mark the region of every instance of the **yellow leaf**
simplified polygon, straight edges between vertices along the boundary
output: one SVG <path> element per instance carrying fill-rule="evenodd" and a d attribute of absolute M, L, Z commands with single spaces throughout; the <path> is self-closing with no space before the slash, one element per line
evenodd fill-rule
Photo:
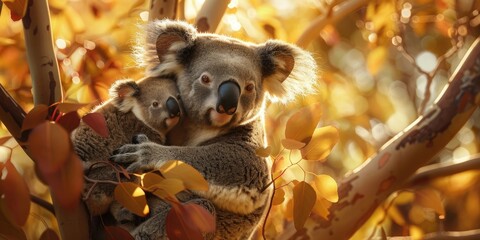
<path fill-rule="evenodd" d="M 153 185 L 148 190 L 152 192 L 155 195 L 161 198 L 166 199 L 167 197 L 174 196 L 178 193 L 186 189 L 182 181 L 178 179 L 165 179 L 160 182 Z"/>
<path fill-rule="evenodd" d="M 292 150 L 299 149 L 305 146 L 305 144 L 306 143 L 291 139 L 284 139 L 281 141 L 283 146 L 287 149 Z"/>
<path fill-rule="evenodd" d="M 388 214 L 392 220 L 396 223 L 401 226 L 405 226 L 406 224 L 406 222 L 402 214 L 396 206 L 391 206 L 388 210 Z"/>
<path fill-rule="evenodd" d="M 298 230 L 302 229 L 312 210 L 315 204 L 316 200 L 316 193 L 312 186 L 307 183 L 303 181 L 297 184 L 293 189 L 293 213 L 295 229 Z"/>
<path fill-rule="evenodd" d="M 315 131 L 310 142 L 303 148 L 301 150 L 302 157 L 307 160 L 324 160 L 330 153 L 335 144 L 338 142 L 339 138 L 338 130 L 332 126 L 325 126 L 327 127 L 317 128 Z"/>
<path fill-rule="evenodd" d="M 324 198 L 320 198 L 319 200 L 318 198 L 312 210 L 312 212 L 321 217 L 325 219 L 327 219 L 327 218 L 329 214 L 329 208 L 333 204 Z"/>
<path fill-rule="evenodd" d="M 270 155 L 272 151 L 272 150 L 271 146 L 268 146 L 264 148 L 262 147 L 261 147 L 257 149 L 256 150 L 256 155 L 262 157 L 266 157 L 270 156 Z"/>
<path fill-rule="evenodd" d="M 191 190 L 204 191 L 208 191 L 208 183 L 202 175 L 201 173 L 191 166 L 181 161 L 175 160 L 170 160 L 165 163 L 160 169 L 163 176 L 168 179 L 172 178 L 181 180 L 186 188 Z"/>
<path fill-rule="evenodd" d="M 296 111 L 288 120 L 286 124 L 285 134 L 285 138 L 299 141 L 307 144 L 310 140 L 314 131 L 317 126 L 322 114 L 321 107 L 320 103 L 316 103 L 302 108 Z"/>
<path fill-rule="evenodd" d="M 282 204 L 285 199 L 285 194 L 284 190 L 280 188 L 281 189 L 276 189 L 273 197 L 272 204 L 273 205 L 278 205 Z"/>
<path fill-rule="evenodd" d="M 314 179 L 315 187 L 317 191 L 317 196 L 325 199 L 331 202 L 337 202 L 338 200 L 337 184 L 333 178 L 327 175 L 316 175 Z"/>
<path fill-rule="evenodd" d="M 388 56 L 388 52 L 386 48 L 387 47 L 380 46 L 378 47 L 377 47 L 368 54 L 367 59 L 367 68 L 372 75 L 376 75 L 380 70 L 383 66 Z"/>
<path fill-rule="evenodd" d="M 445 212 L 444 207 L 439 194 L 437 191 L 430 189 L 424 188 L 415 191 L 415 202 L 421 206 L 426 208 L 430 208 L 434 210 L 439 216 L 444 216 Z"/>
<path fill-rule="evenodd" d="M 156 184 L 162 182 L 165 178 L 161 176 L 158 174 L 151 172 L 143 174 L 142 173 L 141 180 L 141 186 L 145 188 L 144 189 L 150 190 L 151 187 Z"/>
<path fill-rule="evenodd" d="M 115 187 L 114 194 L 115 200 L 122 204 L 123 206 L 136 215 L 144 217 L 149 213 L 149 208 L 146 201 L 145 193 L 140 186 L 134 183 L 130 182 L 122 182 Z"/>

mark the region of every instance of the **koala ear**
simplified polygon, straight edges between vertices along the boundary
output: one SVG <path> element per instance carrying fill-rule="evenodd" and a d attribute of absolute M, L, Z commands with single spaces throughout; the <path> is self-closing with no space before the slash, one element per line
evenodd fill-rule
<path fill-rule="evenodd" d="M 109 91 L 112 100 L 112 104 L 122 112 L 127 112 L 131 110 L 135 103 L 135 99 L 140 93 L 140 89 L 135 81 L 129 79 L 125 80 L 118 80 L 113 83 Z"/>
<path fill-rule="evenodd" d="M 261 61 L 261 65 L 263 80 L 263 86 L 271 101 L 280 101 L 285 103 L 294 99 L 297 95 L 301 94 L 305 95 L 310 94 L 315 92 L 314 86 L 317 80 L 316 71 L 316 63 L 312 56 L 307 52 L 294 45 L 275 40 L 269 40 L 264 44 L 259 46 L 259 53 Z"/>
<path fill-rule="evenodd" d="M 193 45 L 197 32 L 195 28 L 189 24 L 185 22 L 169 20 L 155 20 L 147 24 L 143 30 L 147 34 L 140 37 L 140 38 L 137 42 L 137 46 L 135 50 L 135 54 L 141 67 L 146 67 L 147 71 L 147 76 L 155 76 L 166 75 L 178 72 L 181 68 L 181 64 L 177 62 L 176 56 L 181 50 Z"/>

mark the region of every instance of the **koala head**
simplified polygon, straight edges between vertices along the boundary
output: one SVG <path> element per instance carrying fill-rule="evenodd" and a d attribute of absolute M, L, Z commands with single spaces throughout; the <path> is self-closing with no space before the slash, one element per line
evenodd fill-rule
<path fill-rule="evenodd" d="M 160 133 L 165 133 L 175 126 L 179 121 L 181 113 L 181 108 L 178 99 L 178 92 L 176 84 L 173 80 L 164 78 L 147 77 L 136 82 L 132 80 L 119 80 L 114 83 L 110 89 L 110 95 L 112 100 L 112 104 L 120 111 L 125 113 L 130 111 L 141 121 L 154 130 Z"/>
<path fill-rule="evenodd" d="M 227 128 L 247 123 L 257 118 L 262 111 L 266 100 L 288 102 L 298 95 L 312 93 L 316 82 L 316 63 L 310 54 L 293 45 L 279 41 L 271 40 L 261 44 L 254 44 L 216 34 L 199 33 L 190 25 L 183 22 L 164 20 L 152 21 L 146 28 L 146 42 L 140 50 L 143 66 L 147 68 L 147 76 L 175 76 L 185 111 L 190 120 L 204 126 Z"/>

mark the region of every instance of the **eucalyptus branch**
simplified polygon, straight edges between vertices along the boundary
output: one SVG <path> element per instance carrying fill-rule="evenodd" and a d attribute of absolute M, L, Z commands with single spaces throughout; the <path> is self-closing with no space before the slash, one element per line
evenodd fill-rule
<path fill-rule="evenodd" d="M 54 215 L 55 215 L 55 210 L 52 204 L 38 197 L 31 194 L 30 197 L 32 202 L 40 206 L 48 211 Z"/>
<path fill-rule="evenodd" d="M 195 20 L 195 24 L 200 32 L 215 32 L 225 12 L 230 1 L 228 0 L 205 0 L 205 1 L 202 7 L 199 11 Z"/>
<path fill-rule="evenodd" d="M 177 8 L 178 4 L 178 0 L 151 0 L 150 8 L 149 13 L 149 19 L 147 20 L 151 21 L 157 19 L 175 19 L 176 17 Z"/>
<path fill-rule="evenodd" d="M 411 186 L 417 185 L 437 178 L 449 176 L 466 171 L 472 170 L 476 170 L 480 169 L 480 154 L 476 154 L 468 157 L 469 158 L 464 159 L 459 162 L 448 162 L 432 164 L 421 168 L 410 178 L 408 185 Z"/>
<path fill-rule="evenodd" d="M 480 239 L 480 229 L 473 229 L 475 230 L 461 231 L 456 231 L 438 232 L 426 234 L 423 238 L 425 240 L 461 240 L 475 240 Z"/>

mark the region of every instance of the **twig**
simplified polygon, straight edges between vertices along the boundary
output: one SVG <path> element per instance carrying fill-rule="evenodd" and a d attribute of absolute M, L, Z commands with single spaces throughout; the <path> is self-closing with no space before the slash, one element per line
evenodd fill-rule
<path fill-rule="evenodd" d="M 36 204 L 40 206 L 48 211 L 54 215 L 55 215 L 55 210 L 52 204 L 38 197 L 31 194 L 30 195 L 31 201 Z"/>
<path fill-rule="evenodd" d="M 412 186 L 435 179 L 435 178 L 444 177 L 470 170 L 480 169 L 480 154 L 469 156 L 469 157 L 460 162 L 449 162 L 433 164 L 423 167 L 418 170 L 415 175 L 410 178 L 408 185 Z"/>
<path fill-rule="evenodd" d="M 354 11 L 367 4 L 369 2 L 366 0 L 349 0 L 351 1 L 346 1 L 341 4 L 337 6 L 332 6 L 332 10 L 327 12 L 327 14 L 322 15 L 313 20 L 311 24 L 309 25 L 295 43 L 300 47 L 305 48 L 309 45 L 311 41 L 317 37 L 319 32 L 326 26 L 339 20 L 343 18 Z"/>

